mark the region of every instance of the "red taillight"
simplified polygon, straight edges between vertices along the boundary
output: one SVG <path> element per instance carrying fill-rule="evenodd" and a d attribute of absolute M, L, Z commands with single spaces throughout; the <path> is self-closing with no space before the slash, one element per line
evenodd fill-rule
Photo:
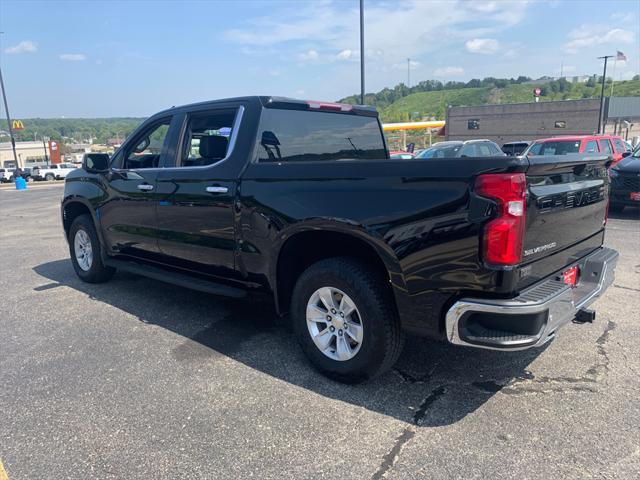
<path fill-rule="evenodd" d="M 524 173 L 515 173 L 511 174 L 482 174 L 475 181 L 475 192 L 479 195 L 497 201 L 497 218 L 491 220 L 484 226 L 483 247 L 483 255 L 486 263 L 501 266 L 518 265 L 522 260 L 525 225 L 526 197 L 526 179 Z"/>
<path fill-rule="evenodd" d="M 349 104 L 344 104 L 328 102 L 310 101 L 306 101 L 308 107 L 314 109 L 319 109 L 348 112 L 352 110 L 353 106 Z"/>

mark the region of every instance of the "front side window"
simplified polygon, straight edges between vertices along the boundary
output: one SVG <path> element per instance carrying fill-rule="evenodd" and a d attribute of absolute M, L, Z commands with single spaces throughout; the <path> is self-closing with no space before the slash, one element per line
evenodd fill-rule
<path fill-rule="evenodd" d="M 600 139 L 601 148 L 603 153 L 608 153 L 608 154 L 612 153 L 612 148 L 610 143 L 609 140 L 605 139 Z"/>
<path fill-rule="evenodd" d="M 228 154 L 229 142 L 237 110 L 233 109 L 223 109 L 192 114 L 189 118 L 180 165 L 186 167 L 211 165 L 225 158 Z"/>
<path fill-rule="evenodd" d="M 592 140 L 593 141 L 589 141 L 585 144 L 584 153 L 598 153 L 599 151 L 598 145 L 596 141 Z"/>
<path fill-rule="evenodd" d="M 263 162 L 285 162 L 355 160 L 360 159 L 369 160 L 388 159 L 377 117 L 347 114 L 277 109 L 263 109 L 258 138 L 258 161 Z"/>
<path fill-rule="evenodd" d="M 617 153 L 623 153 L 627 151 L 628 151 L 625 143 L 621 140 L 617 138 L 613 140 L 615 141 L 614 142 Z"/>
<path fill-rule="evenodd" d="M 128 169 L 158 168 L 161 156 L 168 133 L 171 117 L 167 117 L 152 125 L 145 130 L 142 134 L 138 135 L 134 144 L 128 147 L 125 153 L 123 168 Z"/>

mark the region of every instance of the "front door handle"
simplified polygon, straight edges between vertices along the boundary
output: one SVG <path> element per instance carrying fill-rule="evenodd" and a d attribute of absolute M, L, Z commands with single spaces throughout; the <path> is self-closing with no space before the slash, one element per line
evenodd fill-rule
<path fill-rule="evenodd" d="M 218 194 L 224 193 L 228 193 L 228 188 L 223 186 L 209 186 L 205 188 L 208 193 L 220 193 Z"/>
<path fill-rule="evenodd" d="M 138 189 L 144 191 L 149 191 L 154 189 L 153 185 L 147 184 L 140 184 L 136 186 Z"/>

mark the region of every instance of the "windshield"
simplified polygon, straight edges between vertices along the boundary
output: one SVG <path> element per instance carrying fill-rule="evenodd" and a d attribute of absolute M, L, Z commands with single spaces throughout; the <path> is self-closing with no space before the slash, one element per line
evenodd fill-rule
<path fill-rule="evenodd" d="M 553 141 L 534 143 L 526 153 L 530 155 L 563 155 L 571 153 L 578 153 L 580 148 L 580 140 L 574 141 L 565 140 L 567 141 Z"/>
<path fill-rule="evenodd" d="M 462 145 L 458 144 L 457 145 L 439 146 L 431 147 L 419 153 L 415 158 L 449 158 L 457 156 L 457 152 L 461 149 Z"/>

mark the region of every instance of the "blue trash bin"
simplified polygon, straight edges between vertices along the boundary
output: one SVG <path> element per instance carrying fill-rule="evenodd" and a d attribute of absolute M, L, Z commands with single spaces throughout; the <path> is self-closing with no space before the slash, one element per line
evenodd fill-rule
<path fill-rule="evenodd" d="M 15 186 L 17 190 L 26 190 L 27 188 L 27 183 L 23 177 L 19 177 L 15 179 Z"/>

